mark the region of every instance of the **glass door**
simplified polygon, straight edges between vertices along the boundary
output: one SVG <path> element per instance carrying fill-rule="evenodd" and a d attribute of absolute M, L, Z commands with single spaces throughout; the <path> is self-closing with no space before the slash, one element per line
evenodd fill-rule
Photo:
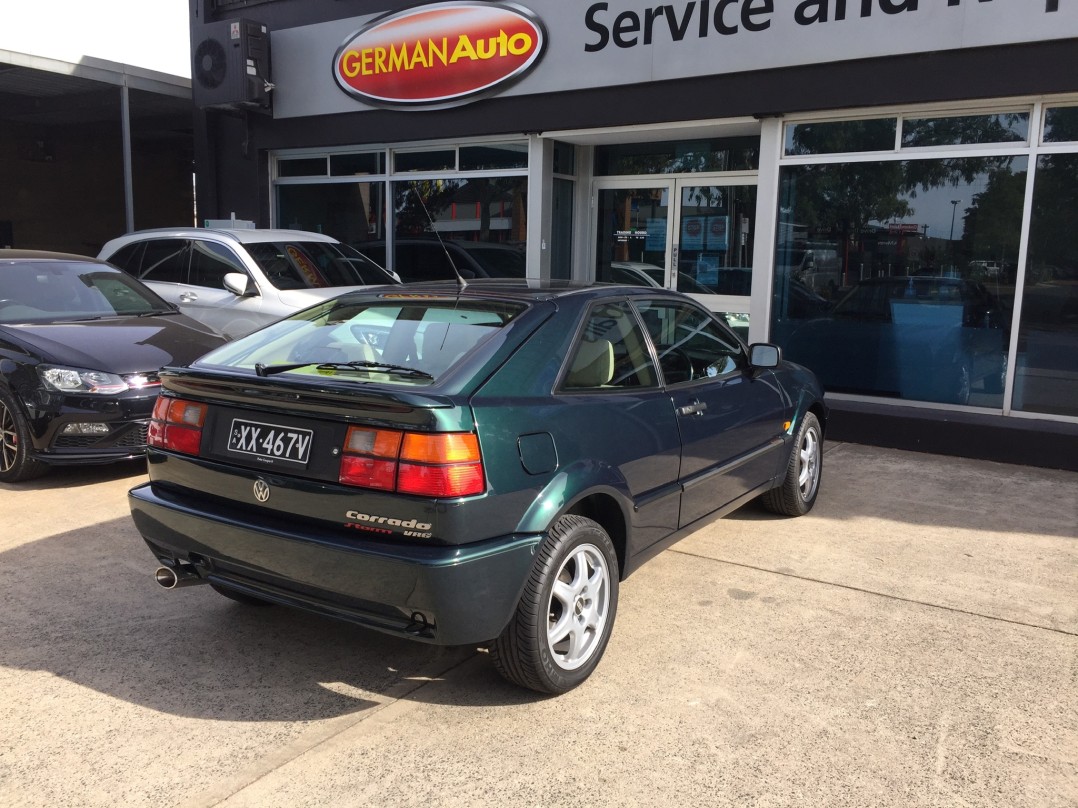
<path fill-rule="evenodd" d="M 596 251 L 595 276 L 597 280 L 672 288 L 693 295 L 714 311 L 724 313 L 731 326 L 742 335 L 747 335 L 751 289 L 757 189 L 753 181 L 694 176 L 684 179 L 599 180 L 596 184 Z"/>
<path fill-rule="evenodd" d="M 597 202 L 595 279 L 601 281 L 663 287 L 668 285 L 667 269 L 671 264 L 670 223 L 675 182 L 668 180 L 638 182 L 606 181 L 598 189 Z"/>

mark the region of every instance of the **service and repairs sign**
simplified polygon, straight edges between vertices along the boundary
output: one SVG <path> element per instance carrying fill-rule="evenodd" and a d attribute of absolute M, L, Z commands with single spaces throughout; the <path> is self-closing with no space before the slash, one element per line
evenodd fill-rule
<path fill-rule="evenodd" d="M 351 18 L 272 32 L 276 118 L 351 112 L 380 107 L 439 109 L 495 94 L 520 95 L 626 85 L 829 62 L 1073 38 L 1078 37 L 1078 0 L 690 0 L 661 4 L 639 0 L 611 0 L 568 4 L 561 0 L 529 0 L 525 3 L 465 1 L 430 3 L 390 14 Z"/>

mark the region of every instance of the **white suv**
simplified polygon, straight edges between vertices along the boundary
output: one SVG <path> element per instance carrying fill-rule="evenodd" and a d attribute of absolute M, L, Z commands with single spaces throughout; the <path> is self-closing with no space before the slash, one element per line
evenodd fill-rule
<path fill-rule="evenodd" d="M 359 287 L 400 283 L 398 278 L 356 250 L 328 236 L 312 232 L 275 229 L 223 229 L 179 228 L 136 231 L 107 242 L 98 255 L 146 284 L 186 314 L 234 339 L 298 310 Z"/>

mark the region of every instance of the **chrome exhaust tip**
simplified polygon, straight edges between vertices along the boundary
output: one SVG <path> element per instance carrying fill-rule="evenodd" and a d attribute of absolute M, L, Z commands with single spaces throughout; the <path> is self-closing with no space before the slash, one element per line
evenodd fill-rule
<path fill-rule="evenodd" d="M 178 588 L 206 583 L 205 579 L 201 578 L 193 565 L 187 564 L 178 564 L 174 567 L 162 566 L 155 571 L 154 576 L 157 583 L 162 587 L 169 590 Z"/>

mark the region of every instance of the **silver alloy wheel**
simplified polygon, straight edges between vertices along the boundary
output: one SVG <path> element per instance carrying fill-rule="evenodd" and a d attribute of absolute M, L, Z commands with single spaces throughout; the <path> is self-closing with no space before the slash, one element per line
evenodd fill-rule
<path fill-rule="evenodd" d="M 821 462 L 821 453 L 820 436 L 814 426 L 804 430 L 798 451 L 799 457 L 798 484 L 803 501 L 810 502 L 814 496 L 820 479 Z"/>
<path fill-rule="evenodd" d="M 557 665 L 564 670 L 574 670 L 585 664 L 600 646 L 609 615 L 610 593 L 610 572 L 604 554 L 592 544 L 582 544 L 566 557 L 556 575 L 548 606 L 547 641 L 549 649 Z"/>
<path fill-rule="evenodd" d="M 0 400 L 0 442 L 0 472 L 8 472 L 15 466 L 18 456 L 18 436 L 14 413 Z"/>

